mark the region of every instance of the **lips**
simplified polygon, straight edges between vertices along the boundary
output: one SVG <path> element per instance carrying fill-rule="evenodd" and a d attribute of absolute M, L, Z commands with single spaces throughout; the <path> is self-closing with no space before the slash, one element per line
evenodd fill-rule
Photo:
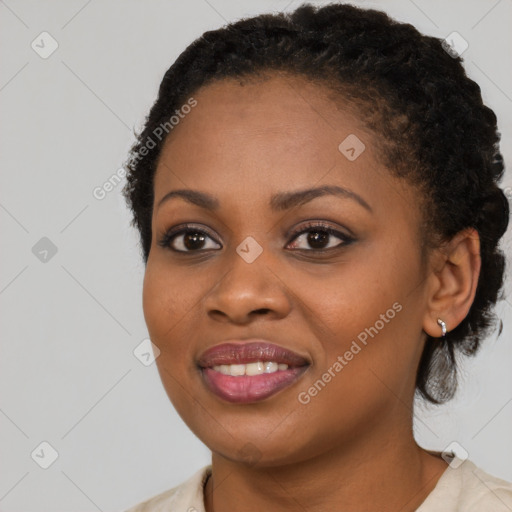
<path fill-rule="evenodd" d="M 309 366 L 308 360 L 293 351 L 262 340 L 238 341 L 218 345 L 207 350 L 199 357 L 198 364 L 201 369 L 203 380 L 209 390 L 217 396 L 228 402 L 241 404 L 254 402 L 263 400 L 290 386 L 301 377 Z M 253 374 L 247 369 L 259 366 L 259 374 Z M 264 367 L 264 373 L 260 373 Z"/>
<path fill-rule="evenodd" d="M 221 365 L 240 364 L 246 364 L 261 361 L 272 361 L 281 364 L 286 364 L 290 367 L 296 367 L 308 365 L 308 361 L 303 357 L 296 353 L 277 345 L 260 340 L 255 340 L 248 342 L 226 343 L 212 347 L 203 353 L 199 358 L 198 363 L 200 367 L 205 368 Z"/>

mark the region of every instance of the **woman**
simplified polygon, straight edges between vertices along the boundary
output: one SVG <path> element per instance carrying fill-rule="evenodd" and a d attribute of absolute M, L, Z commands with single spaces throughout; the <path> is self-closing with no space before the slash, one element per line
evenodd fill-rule
<path fill-rule="evenodd" d="M 413 26 L 393 21 L 383 12 L 333 4 L 318 8 L 305 4 L 291 14 L 263 15 L 208 32 L 189 46 L 164 75 L 157 99 L 131 152 L 126 196 L 140 234 L 146 268 L 143 296 L 144 313 L 151 340 L 159 348 L 158 370 L 170 400 L 187 425 L 212 450 L 212 462 L 182 484 L 130 510 L 184 510 L 211 511 L 296 510 L 399 511 L 512 510 L 512 485 L 449 453 L 434 452 L 417 446 L 412 433 L 412 409 L 415 392 L 434 404 L 449 401 L 456 389 L 455 353 L 474 354 L 493 323 L 492 310 L 503 282 L 504 258 L 497 245 L 508 225 L 509 204 L 498 185 L 504 170 L 494 112 L 482 104 L 479 86 L 467 77 L 458 56 L 444 49 L 441 40 L 421 35 Z"/>

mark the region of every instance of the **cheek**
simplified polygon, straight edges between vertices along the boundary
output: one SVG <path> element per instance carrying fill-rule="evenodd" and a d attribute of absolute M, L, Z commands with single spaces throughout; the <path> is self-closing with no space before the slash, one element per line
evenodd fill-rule
<path fill-rule="evenodd" d="M 298 296 L 303 304 L 301 315 L 307 318 L 307 322 L 314 330 L 314 337 L 321 341 L 321 347 L 317 352 L 317 366 L 310 380 L 316 380 L 330 370 L 326 378 L 336 383 L 328 386 L 332 391 L 336 388 L 348 392 L 347 401 L 357 396 L 364 396 L 366 400 L 386 387 L 378 381 L 380 377 L 392 389 L 401 388 L 404 378 L 409 381 L 414 372 L 414 365 L 420 345 L 417 317 L 421 307 L 418 297 L 411 291 L 420 278 L 418 265 L 412 255 L 405 260 L 399 256 L 406 248 L 381 246 L 373 251 L 365 249 L 363 257 L 351 259 L 350 264 L 341 264 L 327 276 L 304 276 Z M 339 355 L 343 360 L 336 365 Z M 357 407 L 357 401 L 350 406 Z"/>
<path fill-rule="evenodd" d="M 169 265 L 154 258 L 152 262 L 150 258 L 146 267 L 143 285 L 143 312 L 149 331 L 162 341 L 162 337 L 166 332 L 172 335 L 173 329 L 189 314 L 193 313 L 194 306 L 200 297 L 201 283 L 195 276 L 185 273 L 177 267 L 173 268 Z"/>
<path fill-rule="evenodd" d="M 326 348 L 343 349 L 344 343 L 355 337 L 366 328 L 372 326 L 377 321 L 381 324 L 380 315 L 391 309 L 389 317 L 395 317 L 392 305 L 403 297 L 407 282 L 411 280 L 412 270 L 405 261 L 401 266 L 396 264 L 396 258 L 392 251 L 375 247 L 375 250 L 367 249 L 360 251 L 360 255 L 351 255 L 348 261 L 339 263 L 327 269 L 320 269 L 314 272 L 299 272 L 295 275 L 286 271 L 281 272 L 281 276 L 286 275 L 286 285 L 293 291 L 302 315 L 319 330 L 318 337 Z"/>
<path fill-rule="evenodd" d="M 194 305 L 197 301 L 194 280 L 184 284 L 179 272 L 153 262 L 147 263 L 143 286 L 143 308 L 144 316 L 150 338 L 160 351 L 160 355 L 156 361 L 163 380 L 168 381 L 166 376 L 162 371 L 163 367 L 166 373 L 174 376 L 183 371 L 183 367 L 190 359 L 190 355 L 187 351 L 188 343 L 186 342 L 190 334 L 187 330 L 187 325 L 194 322 Z M 173 386 L 173 378 L 166 385 L 167 389 Z"/>
<path fill-rule="evenodd" d="M 188 341 L 190 336 L 189 325 L 196 325 L 196 319 L 194 315 L 197 308 L 199 285 L 195 279 L 191 279 L 178 269 L 171 269 L 169 265 L 154 258 L 148 260 L 143 285 L 143 311 L 151 341 L 160 349 L 160 355 L 155 361 L 165 390 L 170 400 L 180 415 L 189 408 L 189 395 L 183 392 L 183 382 L 195 368 L 191 351 Z"/>

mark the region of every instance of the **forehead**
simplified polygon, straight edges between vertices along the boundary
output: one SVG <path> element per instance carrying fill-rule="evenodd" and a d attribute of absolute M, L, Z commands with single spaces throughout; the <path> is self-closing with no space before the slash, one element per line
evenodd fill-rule
<path fill-rule="evenodd" d="M 376 146 L 376 134 L 368 130 L 358 116 L 356 107 L 327 87 L 297 76 L 276 74 L 266 78 L 248 79 L 227 79 L 208 84 L 191 95 L 198 103 L 173 129 L 164 145 L 155 176 L 155 204 L 172 189 L 190 188 L 203 191 L 220 198 L 221 202 L 256 203 L 268 204 L 268 198 L 277 191 L 289 191 L 327 184 L 334 184 L 351 189 L 371 202 L 380 203 L 381 214 L 405 201 L 410 204 L 402 205 L 405 210 L 415 203 L 408 186 L 401 180 L 394 178 L 380 161 Z"/>
<path fill-rule="evenodd" d="M 193 94 L 197 104 L 173 129 L 167 139 L 161 154 L 155 182 L 173 180 L 172 172 L 176 173 L 175 179 L 182 177 L 197 183 L 197 179 L 208 181 L 224 177 L 231 183 L 251 174 L 277 178 L 282 170 L 288 172 L 292 166 L 295 170 L 296 178 L 300 179 L 298 165 L 314 179 L 329 171 L 341 155 L 339 149 L 340 143 L 350 135 L 356 135 L 365 145 L 365 161 L 376 157 L 373 153 L 372 135 L 366 131 L 363 124 L 354 112 L 354 108 L 341 98 L 335 98 L 330 90 L 300 77 L 285 75 L 275 75 L 265 79 L 227 79 L 206 85 Z M 352 167 L 356 169 L 357 163 L 352 161 Z"/>

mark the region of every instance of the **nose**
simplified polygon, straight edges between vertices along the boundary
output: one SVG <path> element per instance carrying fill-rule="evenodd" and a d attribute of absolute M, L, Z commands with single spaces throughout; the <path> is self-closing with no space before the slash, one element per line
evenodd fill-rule
<path fill-rule="evenodd" d="M 206 296 L 204 304 L 208 315 L 215 320 L 240 324 L 247 324 L 263 315 L 273 319 L 283 318 L 288 315 L 291 308 L 291 304 L 285 283 L 278 277 L 277 270 L 271 268 L 268 260 L 264 257 L 265 251 L 252 263 L 248 263 L 234 251 L 226 261 L 227 270 L 219 281 Z"/>

